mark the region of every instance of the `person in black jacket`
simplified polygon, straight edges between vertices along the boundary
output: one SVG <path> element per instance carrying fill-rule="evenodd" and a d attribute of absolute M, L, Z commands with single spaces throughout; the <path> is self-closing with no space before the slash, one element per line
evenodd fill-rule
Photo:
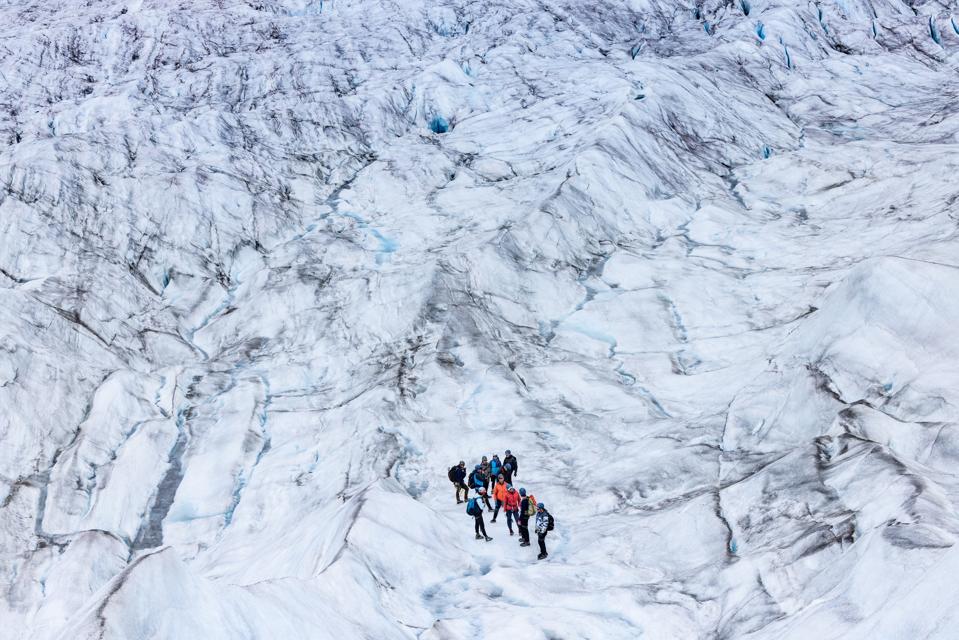
<path fill-rule="evenodd" d="M 530 514 L 529 503 L 530 499 L 527 495 L 526 488 L 520 488 L 519 491 L 521 497 L 520 506 L 518 526 L 520 539 L 520 546 L 525 547 L 530 546 L 529 529 L 529 522 Z"/>
<path fill-rule="evenodd" d="M 506 465 L 510 465 L 512 472 L 512 476 L 518 476 L 518 463 L 516 458 L 509 449 L 507 449 L 504 456 L 503 461 L 504 466 Z"/>
<path fill-rule="evenodd" d="M 465 484 L 466 476 L 466 472 L 465 461 L 461 461 L 449 470 L 448 476 L 452 483 L 454 483 L 457 505 L 468 499 L 468 495 L 469 487 Z M 459 499 L 461 490 L 463 494 L 463 500 Z"/>

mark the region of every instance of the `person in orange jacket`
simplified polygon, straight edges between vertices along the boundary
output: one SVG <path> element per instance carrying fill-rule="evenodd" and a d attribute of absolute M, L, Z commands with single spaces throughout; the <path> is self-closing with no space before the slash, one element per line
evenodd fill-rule
<path fill-rule="evenodd" d="M 493 489 L 494 505 L 494 513 L 490 523 L 495 523 L 500 509 L 505 503 L 507 491 L 507 485 L 503 475 L 499 475 L 498 479 Z"/>
<path fill-rule="evenodd" d="M 512 485 L 508 485 L 507 491 L 504 502 L 504 510 L 506 514 L 508 528 L 510 536 L 514 536 L 513 525 L 514 520 L 519 527 L 519 518 L 520 496 L 516 491 Z"/>

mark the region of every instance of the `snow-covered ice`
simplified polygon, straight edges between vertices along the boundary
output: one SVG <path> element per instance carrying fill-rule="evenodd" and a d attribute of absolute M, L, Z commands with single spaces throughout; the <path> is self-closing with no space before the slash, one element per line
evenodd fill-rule
<path fill-rule="evenodd" d="M 954 638 L 959 621 L 959 339 L 959 89 L 959 8 L 944 0 L 628 0 L 624 2 L 413 0 L 0 0 L 0 585 L 0 637 L 19 640 L 422 638 L 772 639 Z M 547 503 L 557 522 L 546 562 L 488 521 L 491 543 L 474 540 L 472 520 L 454 500 L 446 469 L 509 448 L 520 458 L 519 484 Z"/>

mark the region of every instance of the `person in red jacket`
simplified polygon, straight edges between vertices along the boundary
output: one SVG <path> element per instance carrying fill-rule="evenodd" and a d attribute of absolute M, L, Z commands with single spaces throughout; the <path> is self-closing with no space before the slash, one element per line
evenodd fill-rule
<path fill-rule="evenodd" d="M 507 492 L 507 485 L 503 476 L 500 475 L 494 486 L 492 492 L 494 500 L 494 506 L 493 517 L 490 522 L 495 524 L 500 508 L 504 505 Z"/>
<path fill-rule="evenodd" d="M 519 518 L 520 496 L 516 491 L 512 485 L 508 485 L 504 503 L 504 510 L 506 514 L 508 528 L 510 536 L 514 536 L 513 525 L 514 520 L 519 527 Z"/>

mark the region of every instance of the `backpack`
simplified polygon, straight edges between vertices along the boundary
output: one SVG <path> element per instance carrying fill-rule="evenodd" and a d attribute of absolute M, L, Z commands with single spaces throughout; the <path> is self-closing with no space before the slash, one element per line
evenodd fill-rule
<path fill-rule="evenodd" d="M 528 497 L 528 504 L 526 514 L 529 517 L 535 517 L 536 511 L 536 501 L 534 496 L 531 493 Z"/>
<path fill-rule="evenodd" d="M 547 531 L 552 531 L 554 528 L 554 519 L 552 515 L 547 512 L 548 521 L 547 526 Z"/>
<path fill-rule="evenodd" d="M 448 474 L 448 478 L 451 482 L 455 482 L 455 480 L 453 476 L 454 471 L 458 468 L 456 464 L 449 469 Z"/>
<path fill-rule="evenodd" d="M 481 511 L 476 502 L 476 498 L 470 498 L 467 503 L 466 510 L 467 514 L 475 517 L 481 513 Z"/>

